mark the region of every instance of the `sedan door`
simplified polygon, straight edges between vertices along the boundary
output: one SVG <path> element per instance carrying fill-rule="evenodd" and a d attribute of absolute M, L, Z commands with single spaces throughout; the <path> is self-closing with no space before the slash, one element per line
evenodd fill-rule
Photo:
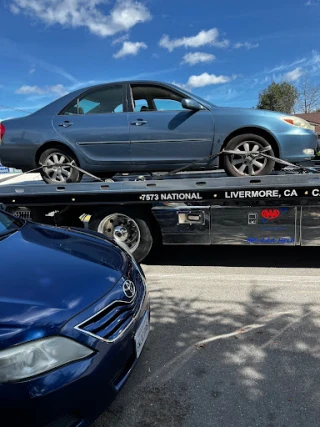
<path fill-rule="evenodd" d="M 135 111 L 128 114 L 128 118 L 130 130 L 132 169 L 134 165 L 143 166 L 145 170 L 165 169 L 174 165 L 182 165 L 194 161 L 200 161 L 211 154 L 213 149 L 214 129 L 214 122 L 212 113 L 204 108 L 198 111 L 183 109 L 181 104 L 182 96 L 179 94 L 164 87 L 156 85 L 131 85 L 131 92 Z M 203 161 L 203 166 L 208 163 Z"/>
<path fill-rule="evenodd" d="M 107 85 L 86 92 L 71 103 L 58 115 L 53 120 L 53 125 L 57 133 L 71 145 L 76 152 L 80 152 L 85 161 L 91 164 L 109 166 L 111 170 L 116 170 L 119 164 L 126 163 L 130 164 L 130 149 L 128 119 L 124 106 L 124 90 L 123 85 Z"/>

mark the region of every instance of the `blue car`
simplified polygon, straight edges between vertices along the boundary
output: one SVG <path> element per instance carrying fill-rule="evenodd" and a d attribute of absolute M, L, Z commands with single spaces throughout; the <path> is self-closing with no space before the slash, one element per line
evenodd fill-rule
<path fill-rule="evenodd" d="M 111 176 L 118 172 L 144 172 L 167 171 L 195 162 L 195 169 L 224 168 L 228 175 L 236 176 L 269 174 L 275 168 L 275 162 L 263 154 L 277 157 L 294 163 L 314 158 L 317 137 L 312 126 L 303 119 L 281 113 L 261 110 L 218 107 L 174 85 L 149 81 L 131 81 L 100 85 L 78 90 L 63 97 L 27 117 L 4 121 L 0 126 L 0 161 L 5 166 L 18 168 L 24 171 L 43 166 L 42 175 L 47 183 L 79 182 L 83 175 L 72 163 L 92 173 L 106 177 Z M 234 151 L 215 160 L 211 157 L 224 149 Z"/>
<path fill-rule="evenodd" d="M 145 343 L 149 329 L 149 299 L 142 271 L 129 254 L 97 233 L 39 225 L 16 218 L 0 210 L 0 249 L 1 271 L 0 312 L 0 401 L 1 425 L 31 427 L 46 426 L 81 427 L 90 425 L 106 408 L 122 387 L 135 365 Z"/>

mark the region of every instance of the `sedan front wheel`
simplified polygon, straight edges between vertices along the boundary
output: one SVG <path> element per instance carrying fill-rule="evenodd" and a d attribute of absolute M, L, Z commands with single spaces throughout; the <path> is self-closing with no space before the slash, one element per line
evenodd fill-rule
<path fill-rule="evenodd" d="M 262 151 L 270 156 L 274 156 L 274 152 L 267 140 L 260 136 L 252 134 L 243 134 L 245 135 L 240 135 L 233 138 L 228 142 L 225 148 L 227 150 L 231 150 L 240 153 L 238 154 L 229 154 L 225 155 L 225 162 L 224 164 L 225 170 L 228 175 L 237 177 L 242 176 L 252 176 L 267 175 L 271 173 L 274 168 L 275 164 L 274 160 L 265 157 L 260 154 Z M 267 147 L 271 147 L 268 150 L 264 151 Z"/>

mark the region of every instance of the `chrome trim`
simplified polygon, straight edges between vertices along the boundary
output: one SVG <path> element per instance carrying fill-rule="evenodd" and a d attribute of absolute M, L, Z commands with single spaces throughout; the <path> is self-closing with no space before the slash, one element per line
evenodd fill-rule
<path fill-rule="evenodd" d="M 177 201 L 178 202 L 165 202 L 168 203 L 163 206 L 154 206 L 152 209 L 152 211 L 167 209 L 174 210 L 178 210 L 184 209 L 188 210 L 199 209 L 199 210 L 207 208 L 208 209 L 212 206 L 208 205 L 186 205 L 185 203 Z M 179 206 L 173 206 L 174 203 L 175 204 Z M 171 203 L 173 203 L 172 204 L 168 204 Z"/>
<path fill-rule="evenodd" d="M 84 321 L 83 321 L 74 327 L 74 329 L 78 331 L 86 334 L 94 338 L 107 343 L 113 343 L 122 337 L 123 334 L 129 329 L 140 313 L 141 309 L 142 306 L 145 300 L 146 292 L 146 288 L 143 279 L 142 282 L 144 289 L 142 300 L 136 315 L 134 316 L 133 317 L 129 324 L 127 325 L 125 329 L 123 329 L 117 338 L 113 340 L 108 340 L 90 332 L 83 330 L 85 329 L 80 329 L 83 324 L 88 322 L 95 317 L 105 310 L 106 310 L 112 305 L 116 303 L 121 303 L 130 304 L 135 301 L 137 297 L 137 292 L 134 297 L 131 301 L 115 300 L 105 307 Z"/>
<path fill-rule="evenodd" d="M 144 143 L 160 143 L 162 142 L 167 143 L 174 142 L 172 143 L 180 142 L 184 142 L 182 143 L 189 142 L 197 142 L 208 141 L 212 141 L 212 139 L 206 138 L 195 138 L 191 139 L 172 139 L 162 140 L 164 139 L 158 140 L 154 139 L 150 140 L 131 140 L 131 144 Z"/>
<path fill-rule="evenodd" d="M 123 144 L 130 144 L 130 141 L 95 141 L 93 142 L 78 142 L 77 145 L 79 146 L 96 145 L 100 145 Z"/>
<path fill-rule="evenodd" d="M 162 143 L 160 142 L 167 143 L 173 143 L 184 142 L 182 143 L 191 142 L 211 141 L 211 139 L 199 138 L 195 138 L 193 139 L 178 139 L 158 140 L 154 139 L 150 140 L 143 140 L 121 141 L 108 141 L 80 142 L 77 143 L 78 146 L 97 145 L 119 144 L 125 144 L 152 143 Z"/>
<path fill-rule="evenodd" d="M 133 301 L 137 293 L 137 290 L 135 285 L 133 281 L 129 280 L 127 280 L 123 283 L 122 288 L 124 293 L 127 298 L 129 298 L 131 297 L 127 295 L 127 292 L 130 291 L 132 292 L 131 299 Z"/>
<path fill-rule="evenodd" d="M 190 210 L 177 210 L 178 216 L 177 226 L 182 225 L 188 224 L 191 225 L 205 225 L 205 211 L 200 209 L 196 210 L 188 209 Z M 194 218 L 192 221 L 189 217 L 189 216 L 193 216 L 191 215 L 198 216 L 198 219 Z"/>

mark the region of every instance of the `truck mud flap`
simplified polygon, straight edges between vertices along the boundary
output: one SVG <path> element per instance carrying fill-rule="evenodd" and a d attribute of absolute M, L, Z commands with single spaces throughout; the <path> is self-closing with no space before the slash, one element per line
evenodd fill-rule
<path fill-rule="evenodd" d="M 279 207 L 228 207 L 212 206 L 211 211 L 211 243 L 215 245 L 227 244 L 234 245 L 293 245 L 300 244 L 299 230 L 297 228 L 299 208 L 295 207 L 287 207 L 283 206 Z"/>

